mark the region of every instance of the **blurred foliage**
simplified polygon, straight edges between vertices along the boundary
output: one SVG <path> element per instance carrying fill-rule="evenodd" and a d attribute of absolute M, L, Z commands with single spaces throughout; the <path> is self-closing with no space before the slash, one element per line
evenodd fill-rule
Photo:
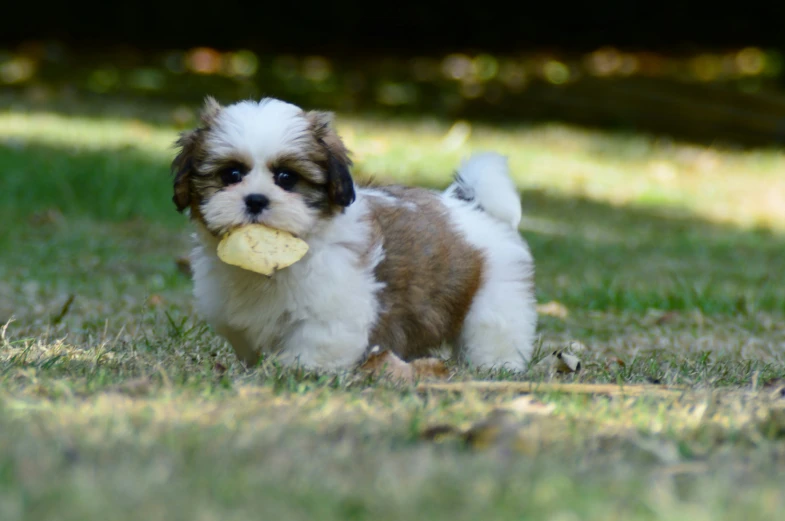
<path fill-rule="evenodd" d="M 86 100 L 98 111 L 103 99 L 142 99 L 176 105 L 164 116 L 177 125 L 190 125 L 195 120 L 194 108 L 207 93 L 226 101 L 272 95 L 303 105 L 347 112 L 369 112 L 393 114 L 397 116 L 426 114 L 441 118 L 504 121 L 559 120 L 581 124 L 670 133 L 678 137 L 712 141 L 718 139 L 753 144 L 785 143 L 785 96 L 782 91 L 783 58 L 779 53 L 753 47 L 675 56 L 649 52 L 626 52 L 608 46 L 586 54 L 564 54 L 543 51 L 505 55 L 455 53 L 444 56 L 353 58 L 332 59 L 326 56 L 260 55 L 248 50 L 223 52 L 207 47 L 148 54 L 129 48 L 116 48 L 84 54 L 51 42 L 29 42 L 14 49 L 0 50 L 0 81 L 6 94 L 0 97 L 1 108 L 59 105 L 66 112 L 70 100 Z"/>

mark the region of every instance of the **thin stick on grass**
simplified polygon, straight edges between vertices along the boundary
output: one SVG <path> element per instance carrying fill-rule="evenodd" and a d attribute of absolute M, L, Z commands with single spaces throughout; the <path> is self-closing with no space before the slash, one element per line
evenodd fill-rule
<path fill-rule="evenodd" d="M 659 385 L 647 384 L 620 385 L 616 384 L 553 383 L 549 382 L 526 382 L 471 381 L 467 382 L 433 383 L 421 383 L 415 388 L 419 392 L 437 391 L 460 392 L 472 391 L 487 392 L 513 392 L 525 394 L 537 392 L 541 393 L 556 392 L 579 394 L 599 394 L 621 396 L 677 396 L 686 390 L 681 387 L 668 387 Z"/>

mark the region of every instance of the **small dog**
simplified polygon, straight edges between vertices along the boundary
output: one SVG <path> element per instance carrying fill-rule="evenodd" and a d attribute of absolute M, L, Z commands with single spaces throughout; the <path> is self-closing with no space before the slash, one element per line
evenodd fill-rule
<path fill-rule="evenodd" d="M 332 113 L 305 110 L 280 100 L 243 101 L 223 107 L 208 96 L 201 116 L 202 126 L 179 136 L 177 157 L 173 160 L 174 202 L 179 212 L 188 210 L 195 227 L 197 244 L 191 255 L 197 310 L 246 364 L 256 364 L 261 355 L 275 355 L 284 364 L 324 370 L 347 368 L 361 362 L 372 347 L 378 346 L 406 360 L 427 356 L 443 346 L 450 346 L 454 356 L 475 367 L 525 369 L 532 354 L 536 325 L 533 257 L 517 230 L 521 217 L 520 199 L 508 172 L 506 157 L 491 153 L 475 155 L 461 165 L 452 184 L 443 192 L 401 186 L 359 187 L 352 181 L 350 155 L 332 125 Z M 302 260 L 268 278 L 222 262 L 215 252 L 221 237 L 233 227 L 256 222 L 294 234 L 307 242 L 310 250 Z"/>

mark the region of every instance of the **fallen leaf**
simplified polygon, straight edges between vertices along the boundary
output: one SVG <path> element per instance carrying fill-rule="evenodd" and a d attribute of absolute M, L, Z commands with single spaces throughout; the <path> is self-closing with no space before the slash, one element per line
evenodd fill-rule
<path fill-rule="evenodd" d="M 163 299 L 160 295 L 154 294 L 150 296 L 148 300 L 148 304 L 155 307 L 159 306 L 163 303 Z"/>
<path fill-rule="evenodd" d="M 487 418 L 471 426 L 463 435 L 464 441 L 471 447 L 477 449 L 486 449 L 498 444 L 503 441 L 511 439 L 517 432 L 521 424 L 510 411 L 499 409 L 495 409 L 489 414 Z"/>
<path fill-rule="evenodd" d="M 427 427 L 421 432 L 420 437 L 427 441 L 436 441 L 442 438 L 454 435 L 458 435 L 462 434 L 458 428 L 448 424 L 440 424 Z"/>
<path fill-rule="evenodd" d="M 180 257 L 176 259 L 176 266 L 178 270 L 185 275 L 190 278 L 192 275 L 192 271 L 190 259 L 187 257 Z"/>
<path fill-rule="evenodd" d="M 526 415 L 550 415 L 555 409 L 555 404 L 547 404 L 529 395 L 524 395 L 513 400 L 504 406 L 504 408 L 513 412 L 520 413 Z"/>
<path fill-rule="evenodd" d="M 604 366 L 605 370 L 613 374 L 617 374 L 626 367 L 626 363 L 620 358 L 616 357 L 611 357 L 605 361 Z"/>
<path fill-rule="evenodd" d="M 647 310 L 642 322 L 645 325 L 650 327 L 662 325 L 672 321 L 679 317 L 678 313 L 673 311 L 666 311 L 654 308 L 651 308 Z"/>
<path fill-rule="evenodd" d="M 482 450 L 497 448 L 511 450 L 520 454 L 533 456 L 541 452 L 543 445 L 550 442 L 558 432 L 564 432 L 563 426 L 560 421 L 542 417 L 519 420 L 509 411 L 502 409 L 494 409 L 486 419 L 476 423 L 465 432 L 463 436 L 465 442 L 470 448 Z"/>
<path fill-rule="evenodd" d="M 564 351 L 557 351 L 553 353 L 554 359 L 554 369 L 559 373 L 571 373 L 580 371 L 581 367 L 581 362 L 577 357 Z"/>
<path fill-rule="evenodd" d="M 536 309 L 539 314 L 556 317 L 561 319 L 565 319 L 568 317 L 569 313 L 566 307 L 562 304 L 556 301 L 552 301 L 545 304 L 537 305 Z"/>

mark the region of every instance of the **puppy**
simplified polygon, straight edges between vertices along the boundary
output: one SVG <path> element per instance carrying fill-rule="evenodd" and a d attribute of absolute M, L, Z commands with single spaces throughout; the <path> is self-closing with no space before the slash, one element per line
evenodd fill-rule
<path fill-rule="evenodd" d="M 521 217 L 520 199 L 508 174 L 506 158 L 492 153 L 475 155 L 461 165 L 452 184 L 443 192 L 401 186 L 359 187 L 352 181 L 350 155 L 332 125 L 332 113 L 305 110 L 280 100 L 244 101 L 224 107 L 208 96 L 198 129 L 181 134 L 172 167 L 174 175 L 174 202 L 180 213 L 187 210 L 196 229 L 196 245 L 191 256 L 196 306 L 202 317 L 229 342 L 240 359 L 251 366 L 262 356 L 275 356 L 284 364 L 324 370 L 347 368 L 359 363 L 374 345 L 393 352 L 406 361 L 431 354 L 434 349 L 449 345 L 455 357 L 475 367 L 525 369 L 531 357 L 536 326 L 533 258 L 517 230 Z M 256 222 L 294 234 L 307 242 L 310 249 L 303 259 L 269 278 L 222 262 L 215 251 L 222 236 L 233 227 Z"/>

